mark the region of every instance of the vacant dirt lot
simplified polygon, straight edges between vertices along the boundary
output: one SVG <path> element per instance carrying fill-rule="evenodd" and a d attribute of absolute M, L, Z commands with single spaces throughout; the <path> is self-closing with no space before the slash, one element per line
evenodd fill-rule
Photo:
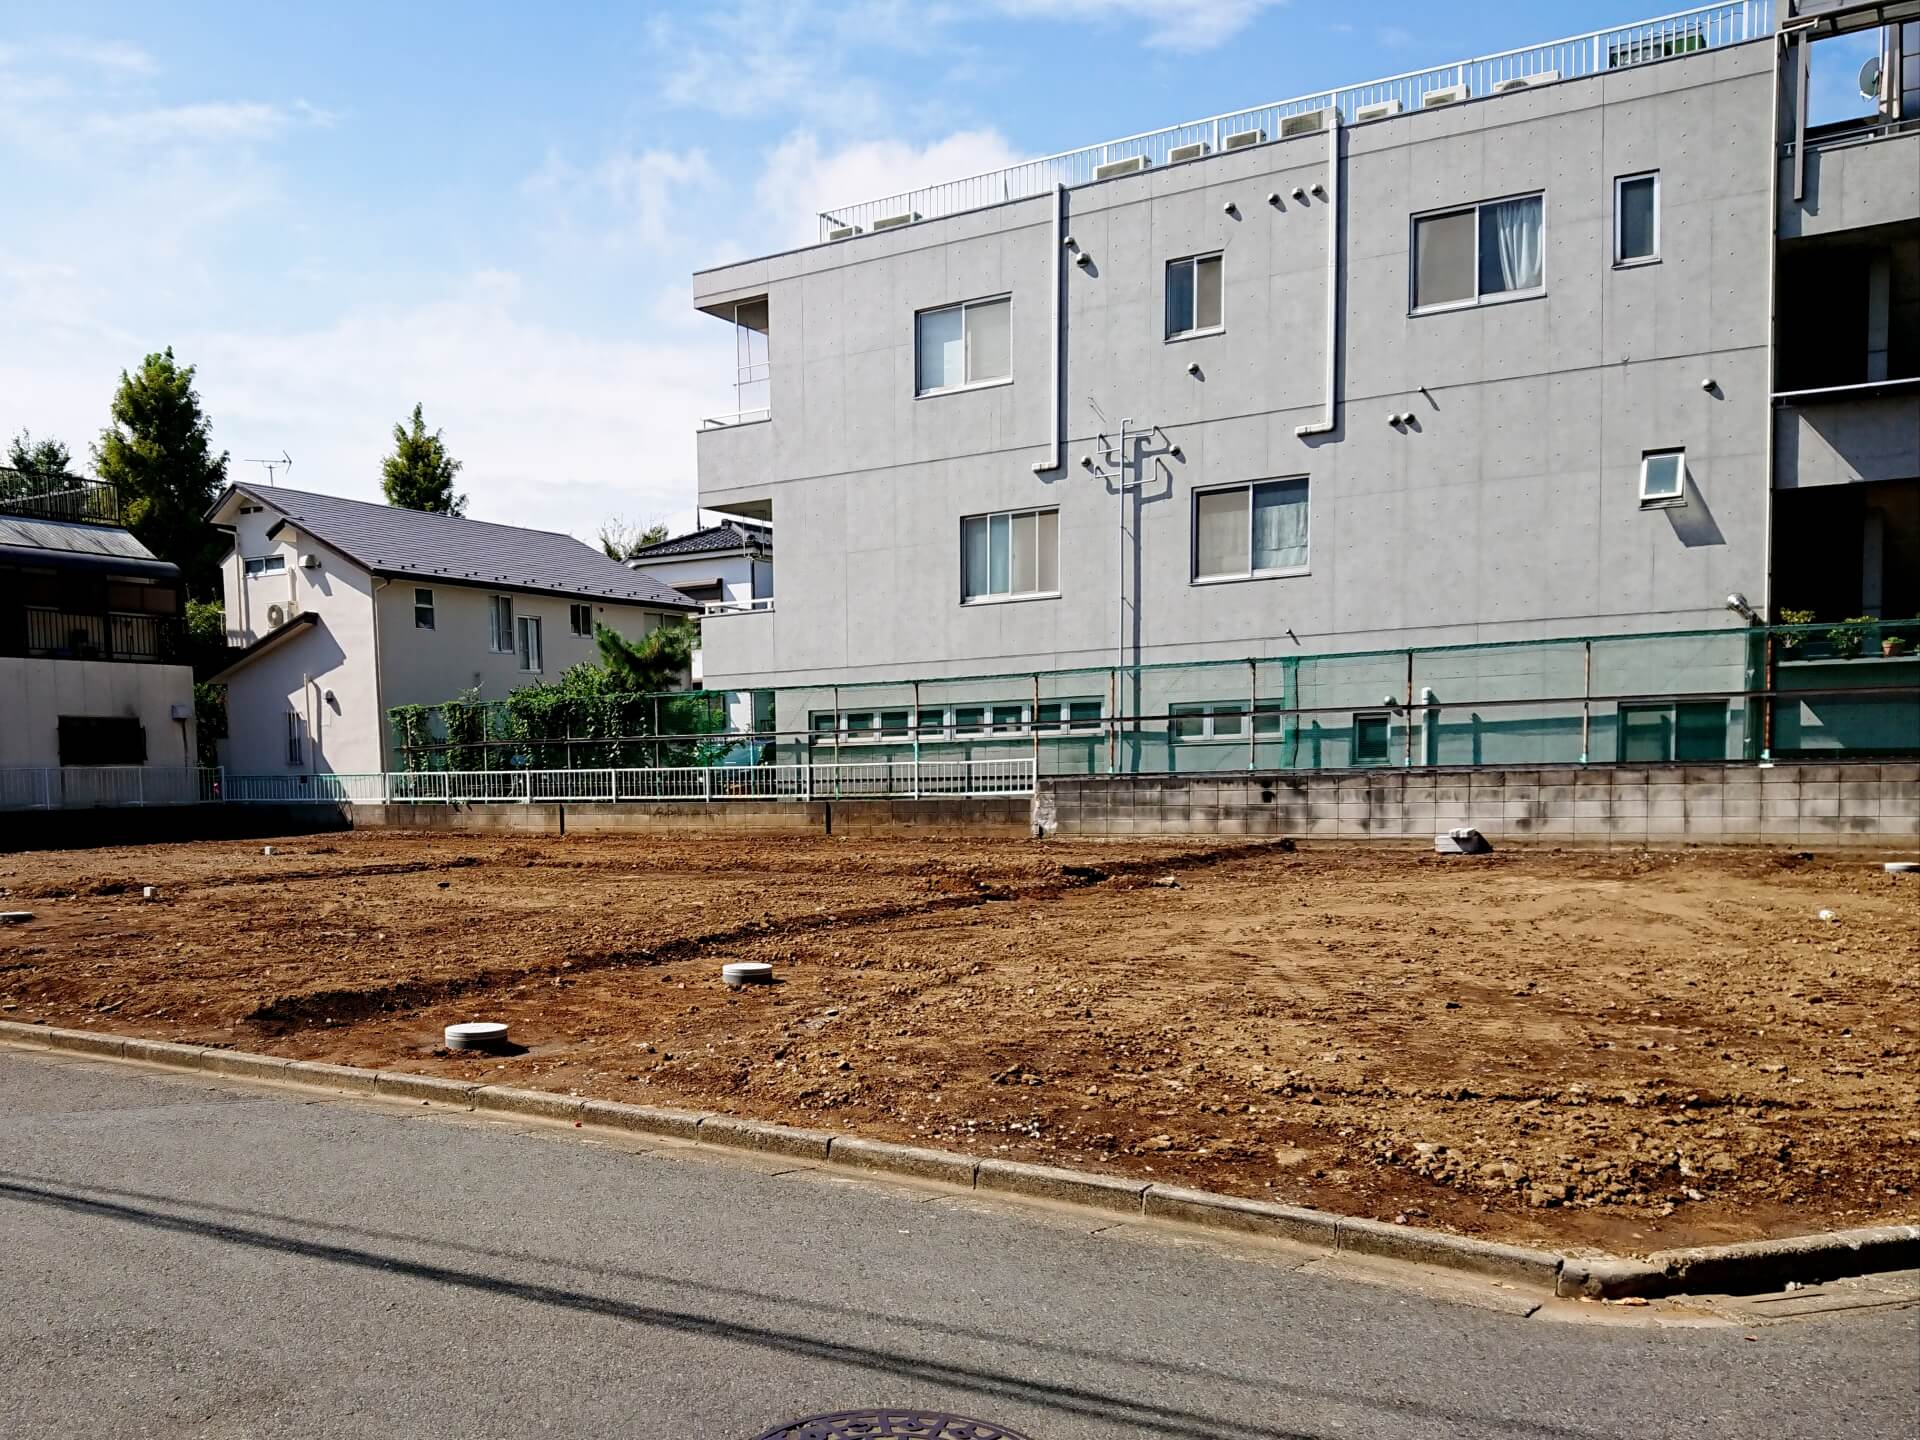
<path fill-rule="evenodd" d="M 1519 852 L 1450 861 L 1409 850 L 995 841 L 657 838 L 527 840 L 364 833 L 257 844 L 229 843 L 0 857 L 0 886 L 38 919 L 0 931 L 0 1015 L 711 1109 L 976 1151 L 1080 1165 L 1480 1233 L 1631 1250 L 1920 1216 L 1920 877 L 1891 877 L 1861 858 L 1737 852 Z M 527 1054 L 457 1057 L 436 1048 L 447 1022 L 504 1018 Z M 736 994 L 718 983 L 720 964 L 770 959 L 782 983 Z"/>

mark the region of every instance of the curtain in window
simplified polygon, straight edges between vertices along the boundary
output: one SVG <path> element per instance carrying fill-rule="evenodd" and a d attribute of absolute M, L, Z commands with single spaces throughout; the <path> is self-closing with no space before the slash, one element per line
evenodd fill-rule
<path fill-rule="evenodd" d="M 1007 300 L 966 307 L 966 321 L 968 360 L 967 381 L 974 384 L 1010 376 L 1009 324 L 1010 305 Z"/>
<path fill-rule="evenodd" d="M 1242 575 L 1248 573 L 1248 490 L 1242 486 L 1233 489 L 1201 492 L 1195 496 L 1195 575 L 1199 577 Z"/>
<path fill-rule="evenodd" d="M 1304 479 L 1258 485 L 1254 488 L 1252 520 L 1252 568 L 1257 571 L 1305 567 L 1308 562 L 1308 486 Z"/>
<path fill-rule="evenodd" d="M 972 599 L 988 593 L 990 570 L 990 537 L 987 517 L 969 517 L 963 521 L 963 598 Z"/>
<path fill-rule="evenodd" d="M 1011 532 L 1009 593 L 1030 594 L 1038 590 L 1037 514 L 1029 513 L 1011 517 Z"/>
<path fill-rule="evenodd" d="M 1483 294 L 1538 288 L 1542 283 L 1543 269 L 1542 231 L 1543 207 L 1539 196 L 1482 206 L 1480 213 L 1480 289 Z"/>

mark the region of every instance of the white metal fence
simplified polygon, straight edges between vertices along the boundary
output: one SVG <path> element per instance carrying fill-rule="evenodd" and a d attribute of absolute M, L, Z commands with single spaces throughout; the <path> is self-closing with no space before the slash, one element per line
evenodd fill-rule
<path fill-rule="evenodd" d="M 839 226 L 870 230 L 877 220 L 906 216 L 931 218 L 1049 192 L 1056 183 L 1072 187 L 1090 183 L 1098 166 L 1143 155 L 1154 166 L 1166 164 L 1174 148 L 1204 143 L 1217 155 L 1224 137 L 1255 132 L 1266 142 L 1279 138 L 1282 119 L 1334 106 L 1351 123 L 1362 107 L 1396 102 L 1406 112 L 1420 109 L 1427 92 L 1465 86 L 1468 97 L 1484 97 L 1511 82 L 1547 83 L 1574 79 L 1759 38 L 1772 30 L 1772 0 L 1724 0 L 1718 3 L 1621 26 L 1215 116 L 1032 160 L 991 172 L 823 211 L 819 215 L 821 241 Z"/>
<path fill-rule="evenodd" d="M 780 800 L 1025 796 L 1034 793 L 1036 768 L 1033 758 L 960 760 L 888 760 L 854 763 L 797 763 L 743 766 L 300 774 L 228 774 L 220 769 L 143 767 L 0 769 L 0 811 L 207 803 L 299 804 L 384 804 Z"/>

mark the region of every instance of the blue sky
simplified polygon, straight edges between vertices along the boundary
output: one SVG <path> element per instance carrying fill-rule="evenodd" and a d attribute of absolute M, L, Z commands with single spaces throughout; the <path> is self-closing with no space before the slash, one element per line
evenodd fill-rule
<path fill-rule="evenodd" d="M 84 456 L 120 369 L 168 343 L 191 364 L 235 477 L 263 474 L 244 459 L 292 453 L 292 485 L 372 499 L 391 426 L 418 399 L 464 463 L 473 516 L 591 535 L 605 518 L 692 520 L 696 419 L 731 409 L 732 335 L 689 305 L 692 269 L 811 240 L 815 209 L 1192 118 L 1638 19 L 1660 4 L 1533 0 L 978 0 L 962 4 L 774 0 L 708 5 L 264 5 L 16 4 L 0 11 L 0 312 L 0 430 L 56 434 Z"/>

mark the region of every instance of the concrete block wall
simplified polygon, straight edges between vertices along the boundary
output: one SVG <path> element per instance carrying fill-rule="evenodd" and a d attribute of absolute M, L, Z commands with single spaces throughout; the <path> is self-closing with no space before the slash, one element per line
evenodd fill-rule
<path fill-rule="evenodd" d="M 1265 835 L 1328 839 L 1428 840 L 1450 827 L 1473 826 L 1491 839 L 1604 845 L 1739 844 L 1875 847 L 1890 850 L 1920 850 L 1920 764 L 1832 764 L 1540 767 L 1272 774 L 1070 778 L 1043 781 L 1035 803 L 1035 823 L 1044 833 L 1072 836 L 1185 835 Z"/>

